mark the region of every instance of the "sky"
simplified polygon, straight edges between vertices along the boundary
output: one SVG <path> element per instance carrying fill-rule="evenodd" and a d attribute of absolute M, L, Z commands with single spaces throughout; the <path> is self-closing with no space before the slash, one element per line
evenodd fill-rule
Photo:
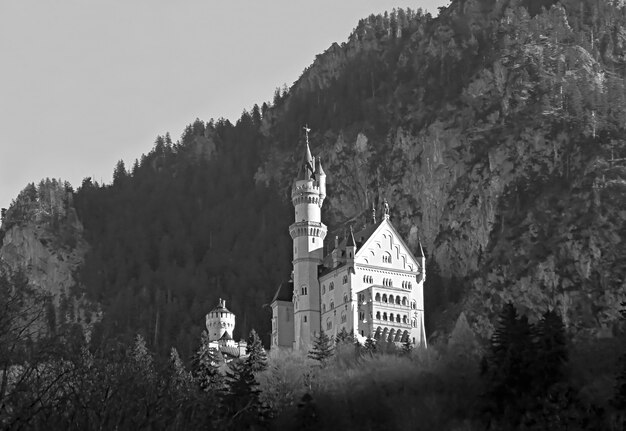
<path fill-rule="evenodd" d="M 54 0 L 0 0 L 0 207 L 5 209 L 27 184 L 48 177 L 69 181 L 76 189 L 86 176 L 109 184 L 116 161 L 122 159 L 128 165 L 152 148 L 156 136 L 170 131 L 173 141 L 179 138 L 185 126 L 196 119 L 225 118 L 236 121 L 244 110 L 271 100 L 276 87 L 293 84 L 314 59 L 334 42 L 344 43 L 361 18 L 398 7 L 421 8 L 436 16 L 438 7 L 448 5 L 448 0 L 256 0 L 169 0 Z"/>

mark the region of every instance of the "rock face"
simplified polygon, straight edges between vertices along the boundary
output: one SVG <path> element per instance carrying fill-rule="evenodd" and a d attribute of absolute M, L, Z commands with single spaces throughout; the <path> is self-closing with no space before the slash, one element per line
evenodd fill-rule
<path fill-rule="evenodd" d="M 386 197 L 392 206 L 392 220 L 414 250 L 420 237 L 432 262 L 436 263 L 442 278 L 464 290 L 460 302 L 474 330 L 488 337 L 494 317 L 506 302 L 512 302 L 533 320 L 550 307 L 560 311 L 570 332 L 582 336 L 610 333 L 618 321 L 620 305 L 626 298 L 626 162 L 613 154 L 625 157 L 623 78 L 606 72 L 613 64 L 590 51 L 594 46 L 578 42 L 592 36 L 571 30 L 571 13 L 559 5 L 532 18 L 521 8 L 504 10 L 489 23 L 467 4 L 465 8 L 452 6 L 436 20 L 418 19 L 407 26 L 411 36 L 393 42 L 388 34 L 375 43 L 362 43 L 379 28 L 375 16 L 360 26 L 347 44 L 336 46 L 317 58 L 314 64 L 292 88 L 282 108 L 278 107 L 267 120 L 268 138 L 273 139 L 299 104 L 308 104 L 308 124 L 313 128 L 312 151 L 320 155 L 327 175 L 328 193 L 325 223 L 340 230 L 343 222 L 359 224 L 369 213 L 370 206 Z M 293 145 L 284 144 L 282 149 L 272 151 L 256 178 L 263 181 L 274 180 L 285 188 L 291 180 Z M 360 111 L 336 123 L 332 117 L 352 108 L 331 92 L 339 87 L 349 94 L 354 81 L 366 83 L 352 92 Z M 470 34 L 461 27 L 469 16 L 473 29 Z M 329 114 L 319 113 L 315 104 L 321 104 Z M 489 37 L 496 41 L 494 46 L 484 47 Z M 373 116 L 362 107 L 376 106 Z M 607 38 L 622 37 L 620 31 Z"/>
<path fill-rule="evenodd" d="M 0 264 L 11 271 L 24 270 L 30 286 L 50 297 L 55 307 L 57 325 L 79 323 L 88 336 L 93 322 L 98 319 L 98 307 L 85 298 L 76 279 L 77 272 L 83 262 L 88 245 L 82 236 L 83 228 L 72 205 L 72 192 L 58 180 L 41 181 L 37 189 L 31 184 L 20 194 L 9 209 L 3 223 L 3 236 L 0 251 Z"/>

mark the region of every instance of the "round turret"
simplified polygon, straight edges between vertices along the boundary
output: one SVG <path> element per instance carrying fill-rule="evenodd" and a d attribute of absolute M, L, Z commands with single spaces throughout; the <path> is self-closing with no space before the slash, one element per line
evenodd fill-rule
<path fill-rule="evenodd" d="M 225 301 L 220 298 L 217 306 L 206 315 L 206 326 L 209 336 L 209 341 L 218 341 L 224 337 L 232 339 L 232 336 L 235 325 L 235 315 L 226 308 Z M 224 334 L 228 332 L 228 336 Z"/>

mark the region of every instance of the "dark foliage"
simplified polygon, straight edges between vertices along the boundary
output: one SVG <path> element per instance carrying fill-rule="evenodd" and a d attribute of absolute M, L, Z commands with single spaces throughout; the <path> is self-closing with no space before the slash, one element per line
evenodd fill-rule
<path fill-rule="evenodd" d="M 334 352 L 334 341 L 323 331 L 321 331 L 320 334 L 314 341 L 311 349 L 308 353 L 308 357 L 319 362 L 322 367 L 326 365 L 329 359 L 333 356 Z"/>
<path fill-rule="evenodd" d="M 268 361 L 267 354 L 255 330 L 252 328 L 247 341 L 246 352 L 247 356 L 246 361 L 252 372 L 258 372 L 266 370 L 268 366 Z"/>
<path fill-rule="evenodd" d="M 252 327 L 260 328 L 263 337 L 268 337 L 269 321 L 263 308 L 275 285 L 289 270 L 289 238 L 283 230 L 290 223 L 287 203 L 274 187 L 267 188 L 254 182 L 254 177 L 265 140 L 252 120 L 244 116 L 235 126 L 226 121 L 204 123 L 198 120 L 187 128 L 180 141 L 175 143 L 159 136 L 153 149 L 129 173 L 118 164 L 113 185 L 100 188 L 86 179 L 76 194 L 75 203 L 86 230 L 85 235 L 91 246 L 80 276 L 89 296 L 104 305 L 104 318 L 93 340 L 98 345 L 113 337 L 127 339 L 137 332 L 148 334 L 147 343 L 163 356 L 174 345 L 184 358 L 190 358 L 206 312 L 214 306 L 219 297 L 233 298 L 231 309 L 239 318 L 234 337 L 238 338 Z"/>

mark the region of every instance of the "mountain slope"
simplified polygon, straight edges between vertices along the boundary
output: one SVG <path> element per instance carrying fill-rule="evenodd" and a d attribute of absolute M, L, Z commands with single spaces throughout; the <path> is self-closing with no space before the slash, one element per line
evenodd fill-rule
<path fill-rule="evenodd" d="M 90 246 L 79 279 L 90 297 L 103 304 L 104 316 L 95 338 L 97 343 L 142 332 L 155 348 L 164 353 L 174 344 L 187 357 L 194 349 L 207 311 L 223 296 L 238 316 L 237 338 L 253 327 L 267 338 L 270 316 L 265 307 L 278 283 L 290 275 L 290 244 L 287 228 L 292 218 L 288 193 L 302 149 L 302 125 L 310 125 L 313 152 L 320 155 L 329 179 L 323 218 L 333 232 L 340 235 L 348 224 L 362 224 L 372 204 L 379 205 L 385 196 L 391 204 L 392 221 L 414 249 L 420 237 L 429 258 L 426 294 L 429 331 L 444 329 L 463 308 L 474 330 L 487 337 L 494 317 L 505 302 L 513 302 L 534 320 L 548 308 L 557 308 L 564 316 L 569 331 L 578 336 L 608 334 L 615 329 L 619 304 L 624 298 L 626 197 L 624 127 L 626 120 L 625 60 L 626 12 L 619 4 L 590 0 L 561 2 L 472 0 L 455 2 L 434 18 L 419 11 L 402 10 L 361 20 L 346 44 L 334 45 L 318 57 L 289 90 L 276 93 L 272 104 L 244 113 L 236 125 L 224 120 L 192 123 L 175 144 L 168 136 L 158 138 L 154 148 L 128 171 L 122 162 L 115 168 L 113 185 L 101 186 L 86 178 L 74 199 Z"/>

